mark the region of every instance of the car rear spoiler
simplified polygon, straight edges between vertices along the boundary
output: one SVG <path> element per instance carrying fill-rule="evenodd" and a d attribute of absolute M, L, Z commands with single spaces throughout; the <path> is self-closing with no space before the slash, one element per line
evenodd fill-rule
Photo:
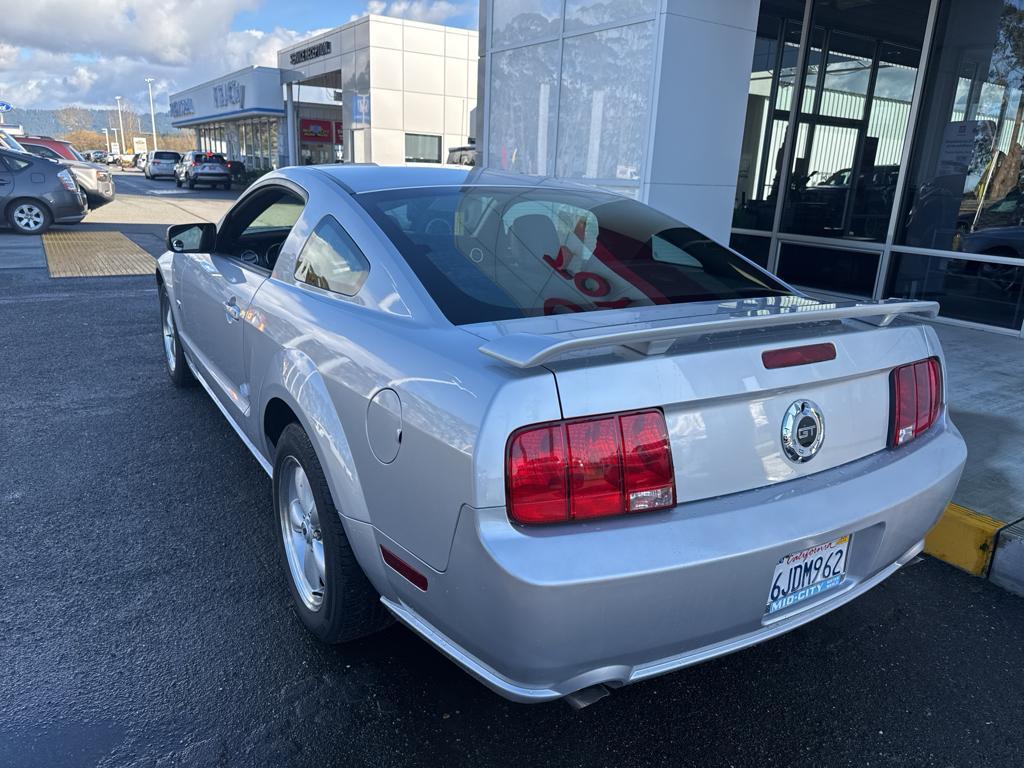
<path fill-rule="evenodd" d="M 551 334 L 515 333 L 496 338 L 479 347 L 480 352 L 513 367 L 525 369 L 541 365 L 565 353 L 594 348 L 623 346 L 645 355 L 662 354 L 676 341 L 686 337 L 854 319 L 882 327 L 888 326 L 900 315 L 937 316 L 939 303 L 928 301 L 886 301 L 869 303 L 825 304 L 819 309 L 813 306 L 783 307 L 772 310 L 756 310 L 754 314 L 739 312 L 707 319 L 707 315 L 684 319 L 676 319 Z"/>

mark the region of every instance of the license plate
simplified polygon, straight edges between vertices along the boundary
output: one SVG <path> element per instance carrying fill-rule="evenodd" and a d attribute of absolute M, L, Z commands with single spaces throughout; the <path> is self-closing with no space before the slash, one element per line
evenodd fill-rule
<path fill-rule="evenodd" d="M 766 611 L 769 615 L 791 607 L 837 587 L 843 582 L 847 568 L 848 550 L 852 536 L 846 535 L 833 541 L 813 546 L 781 558 L 776 566 L 770 588 Z"/>

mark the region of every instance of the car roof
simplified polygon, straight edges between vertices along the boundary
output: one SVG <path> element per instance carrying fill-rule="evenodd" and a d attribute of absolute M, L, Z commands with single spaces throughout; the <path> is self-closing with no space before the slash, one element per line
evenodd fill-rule
<path fill-rule="evenodd" d="M 593 187 L 548 178 L 463 166 L 383 166 L 356 164 L 337 164 L 312 167 L 333 178 L 354 194 L 386 190 L 454 186 L 488 186 L 547 187 L 594 190 Z M 289 169 L 285 167 L 285 176 Z"/>

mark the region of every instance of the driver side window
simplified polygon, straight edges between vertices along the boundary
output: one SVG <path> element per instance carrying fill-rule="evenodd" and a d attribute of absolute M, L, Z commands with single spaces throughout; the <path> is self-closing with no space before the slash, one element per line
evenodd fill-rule
<path fill-rule="evenodd" d="M 305 204 L 304 200 L 289 188 L 269 186 L 261 189 L 239 203 L 227 217 L 217 237 L 217 252 L 235 258 L 245 264 L 272 271 L 282 246 L 301 215 Z"/>

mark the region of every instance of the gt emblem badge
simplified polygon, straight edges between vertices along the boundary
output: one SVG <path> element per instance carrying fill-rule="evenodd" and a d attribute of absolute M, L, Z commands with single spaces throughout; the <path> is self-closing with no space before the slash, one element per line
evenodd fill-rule
<path fill-rule="evenodd" d="M 825 437 L 824 421 L 819 406 L 808 400 L 797 400 L 788 407 L 783 419 L 781 433 L 781 443 L 786 456 L 794 462 L 801 463 L 809 461 L 819 452 Z"/>

